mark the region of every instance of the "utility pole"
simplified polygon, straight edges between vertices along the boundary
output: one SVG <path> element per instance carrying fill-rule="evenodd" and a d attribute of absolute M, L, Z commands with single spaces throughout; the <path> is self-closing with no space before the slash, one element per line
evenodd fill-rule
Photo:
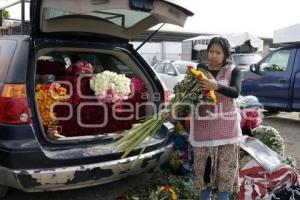
<path fill-rule="evenodd" d="M 3 17 L 3 10 L 0 10 L 0 27 L 2 27 Z M 4 35 L 3 34 L 3 30 L 1 28 L 0 32 L 0 36 Z"/>
<path fill-rule="evenodd" d="M 2 26 L 3 14 L 3 10 L 0 10 L 0 26 Z"/>
<path fill-rule="evenodd" d="M 21 4 L 21 34 L 24 35 L 25 31 L 25 1 L 24 0 L 20 0 Z"/>

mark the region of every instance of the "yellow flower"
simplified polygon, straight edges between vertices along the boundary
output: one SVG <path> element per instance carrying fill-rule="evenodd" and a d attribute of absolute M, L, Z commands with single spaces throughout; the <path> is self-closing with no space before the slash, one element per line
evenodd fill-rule
<path fill-rule="evenodd" d="M 173 200 L 177 200 L 177 195 L 175 191 L 169 186 L 161 186 L 159 190 L 159 192 L 163 192 L 162 191 L 167 193 L 171 193 L 172 199 Z"/>
<path fill-rule="evenodd" d="M 175 192 L 171 187 L 169 190 L 171 192 L 172 196 L 172 200 L 177 200 L 177 196 Z"/>
<path fill-rule="evenodd" d="M 181 162 L 176 153 L 172 153 L 170 157 L 170 165 L 176 170 L 180 167 L 182 163 Z"/>
<path fill-rule="evenodd" d="M 55 113 L 50 114 L 51 110 L 51 105 L 57 102 L 63 101 L 67 99 L 68 95 L 66 94 L 67 90 L 59 84 L 55 83 L 51 88 L 51 84 L 38 84 L 36 87 L 36 97 L 38 104 L 38 106 L 41 116 L 44 125 L 48 125 L 55 124 L 57 123 L 53 117 L 54 115 L 55 117 Z"/>
<path fill-rule="evenodd" d="M 41 84 L 37 84 L 36 87 L 37 92 L 39 89 L 40 91 Z"/>
<path fill-rule="evenodd" d="M 188 69 L 193 75 L 197 77 L 197 76 L 201 76 L 202 78 L 207 80 L 209 78 L 205 75 L 206 74 L 202 72 L 193 68 L 194 67 L 188 67 Z M 213 101 L 213 103 L 216 103 L 216 96 L 214 90 L 210 90 L 209 93 L 210 96 Z"/>
<path fill-rule="evenodd" d="M 216 104 L 216 96 L 214 90 L 210 90 L 210 96 L 212 99 L 214 104 L 215 102 Z"/>
<path fill-rule="evenodd" d="M 189 70 L 192 71 L 190 72 L 196 76 L 200 76 L 199 75 L 204 79 L 208 79 L 206 75 L 202 72 L 193 68 Z"/>

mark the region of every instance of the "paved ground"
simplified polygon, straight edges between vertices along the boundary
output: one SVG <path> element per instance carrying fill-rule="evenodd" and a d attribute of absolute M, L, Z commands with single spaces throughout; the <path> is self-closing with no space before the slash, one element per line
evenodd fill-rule
<path fill-rule="evenodd" d="M 142 183 L 147 181 L 151 174 L 142 174 L 142 175 L 131 177 L 112 183 L 104 185 L 93 187 L 81 189 L 65 191 L 48 192 L 38 193 L 27 193 L 21 192 L 17 190 L 11 189 L 8 195 L 4 200 L 114 200 L 120 194 L 125 191 L 131 186 Z M 264 124 L 272 126 L 278 130 L 285 140 L 286 154 L 289 154 L 296 158 L 298 162 L 298 166 L 300 166 L 300 122 L 299 113 L 287 113 L 271 114 L 265 113 Z"/>
<path fill-rule="evenodd" d="M 91 187 L 87 188 L 71 190 L 63 191 L 45 192 L 31 193 L 27 193 L 19 191 L 14 189 L 10 189 L 8 195 L 4 200 L 116 200 L 121 193 L 126 191 L 130 187 L 146 181 L 151 177 L 152 174 L 146 173 L 136 176 L 128 177 L 124 179 L 108 184 Z"/>

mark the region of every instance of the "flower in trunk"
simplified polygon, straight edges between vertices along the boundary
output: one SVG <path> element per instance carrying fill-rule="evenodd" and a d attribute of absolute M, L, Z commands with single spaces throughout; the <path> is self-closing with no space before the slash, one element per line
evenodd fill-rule
<path fill-rule="evenodd" d="M 140 79 L 136 77 L 132 77 L 131 80 L 131 92 L 133 93 L 137 92 L 140 93 L 144 92 L 145 88 L 144 82 Z"/>
<path fill-rule="evenodd" d="M 36 97 L 38 104 L 39 111 L 43 122 L 43 125 L 52 125 L 58 123 L 55 119 L 55 113 L 52 113 L 52 105 L 58 102 L 61 102 L 66 100 L 70 97 L 67 95 L 67 90 L 59 84 L 57 83 L 52 83 L 47 84 L 38 84 L 36 87 Z"/>
<path fill-rule="evenodd" d="M 92 65 L 88 62 L 82 60 L 80 61 L 79 61 L 75 64 L 73 64 L 69 66 L 68 65 L 67 72 L 70 75 L 74 74 L 72 75 L 88 74 L 93 74 L 93 72 L 94 70 Z"/>
<path fill-rule="evenodd" d="M 112 72 L 108 71 L 104 71 L 104 72 L 96 74 L 90 81 L 90 88 L 94 91 L 96 96 L 99 101 L 104 102 L 116 102 L 124 100 L 126 100 L 131 91 L 130 88 L 130 79 L 126 77 L 123 73 L 122 75 Z"/>

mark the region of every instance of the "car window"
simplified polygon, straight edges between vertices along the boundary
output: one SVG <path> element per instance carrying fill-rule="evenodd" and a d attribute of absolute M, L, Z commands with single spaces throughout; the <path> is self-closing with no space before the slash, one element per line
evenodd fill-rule
<path fill-rule="evenodd" d="M 163 73 L 164 69 L 164 65 L 166 65 L 164 63 L 160 63 L 155 66 L 155 71 L 158 73 Z"/>
<path fill-rule="evenodd" d="M 10 40 L 0 40 L 0 83 L 4 81 L 3 79 L 5 78 L 7 71 L 8 68 L 11 62 L 15 50 L 17 45 L 16 41 Z"/>
<path fill-rule="evenodd" d="M 261 70 L 264 71 L 285 71 L 287 70 L 288 62 L 290 54 L 290 50 L 282 50 L 278 51 L 266 58 L 264 62 L 261 65 Z"/>
<path fill-rule="evenodd" d="M 76 51 L 76 53 L 70 53 L 66 56 L 64 57 L 64 61 L 67 61 L 67 63 L 71 62 L 73 64 L 80 60 L 83 60 L 88 62 L 92 65 L 94 69 L 94 73 L 100 73 L 106 70 L 112 71 L 117 73 L 120 74 L 124 74 L 128 77 L 131 77 L 133 74 L 132 70 L 120 60 L 116 57 L 112 55 L 108 54 L 101 54 L 83 53 L 79 53 L 79 55 Z"/>
<path fill-rule="evenodd" d="M 44 8 L 44 14 L 43 16 L 46 20 L 64 17 L 69 17 L 73 16 L 78 15 L 93 17 L 99 20 L 106 21 L 107 21 L 123 28 L 129 28 L 135 25 L 135 24 L 151 15 L 150 13 L 130 10 L 120 9 L 109 9 L 101 11 L 102 10 L 91 11 L 93 12 L 80 13 L 82 12 L 75 13 L 67 11 L 55 9 L 53 8 Z"/>
<path fill-rule="evenodd" d="M 180 74 L 186 74 L 187 65 L 188 66 L 193 66 L 193 67 L 197 65 L 195 63 L 191 63 L 185 62 L 187 63 L 174 63 L 175 66 Z"/>
<path fill-rule="evenodd" d="M 238 66 L 239 65 L 249 65 L 257 63 L 261 60 L 261 56 L 260 55 L 256 55 L 251 54 L 247 55 L 233 55 L 233 60 L 234 64 Z"/>
<path fill-rule="evenodd" d="M 175 74 L 176 72 L 176 71 L 172 64 L 166 64 L 164 72 L 166 74 Z"/>

